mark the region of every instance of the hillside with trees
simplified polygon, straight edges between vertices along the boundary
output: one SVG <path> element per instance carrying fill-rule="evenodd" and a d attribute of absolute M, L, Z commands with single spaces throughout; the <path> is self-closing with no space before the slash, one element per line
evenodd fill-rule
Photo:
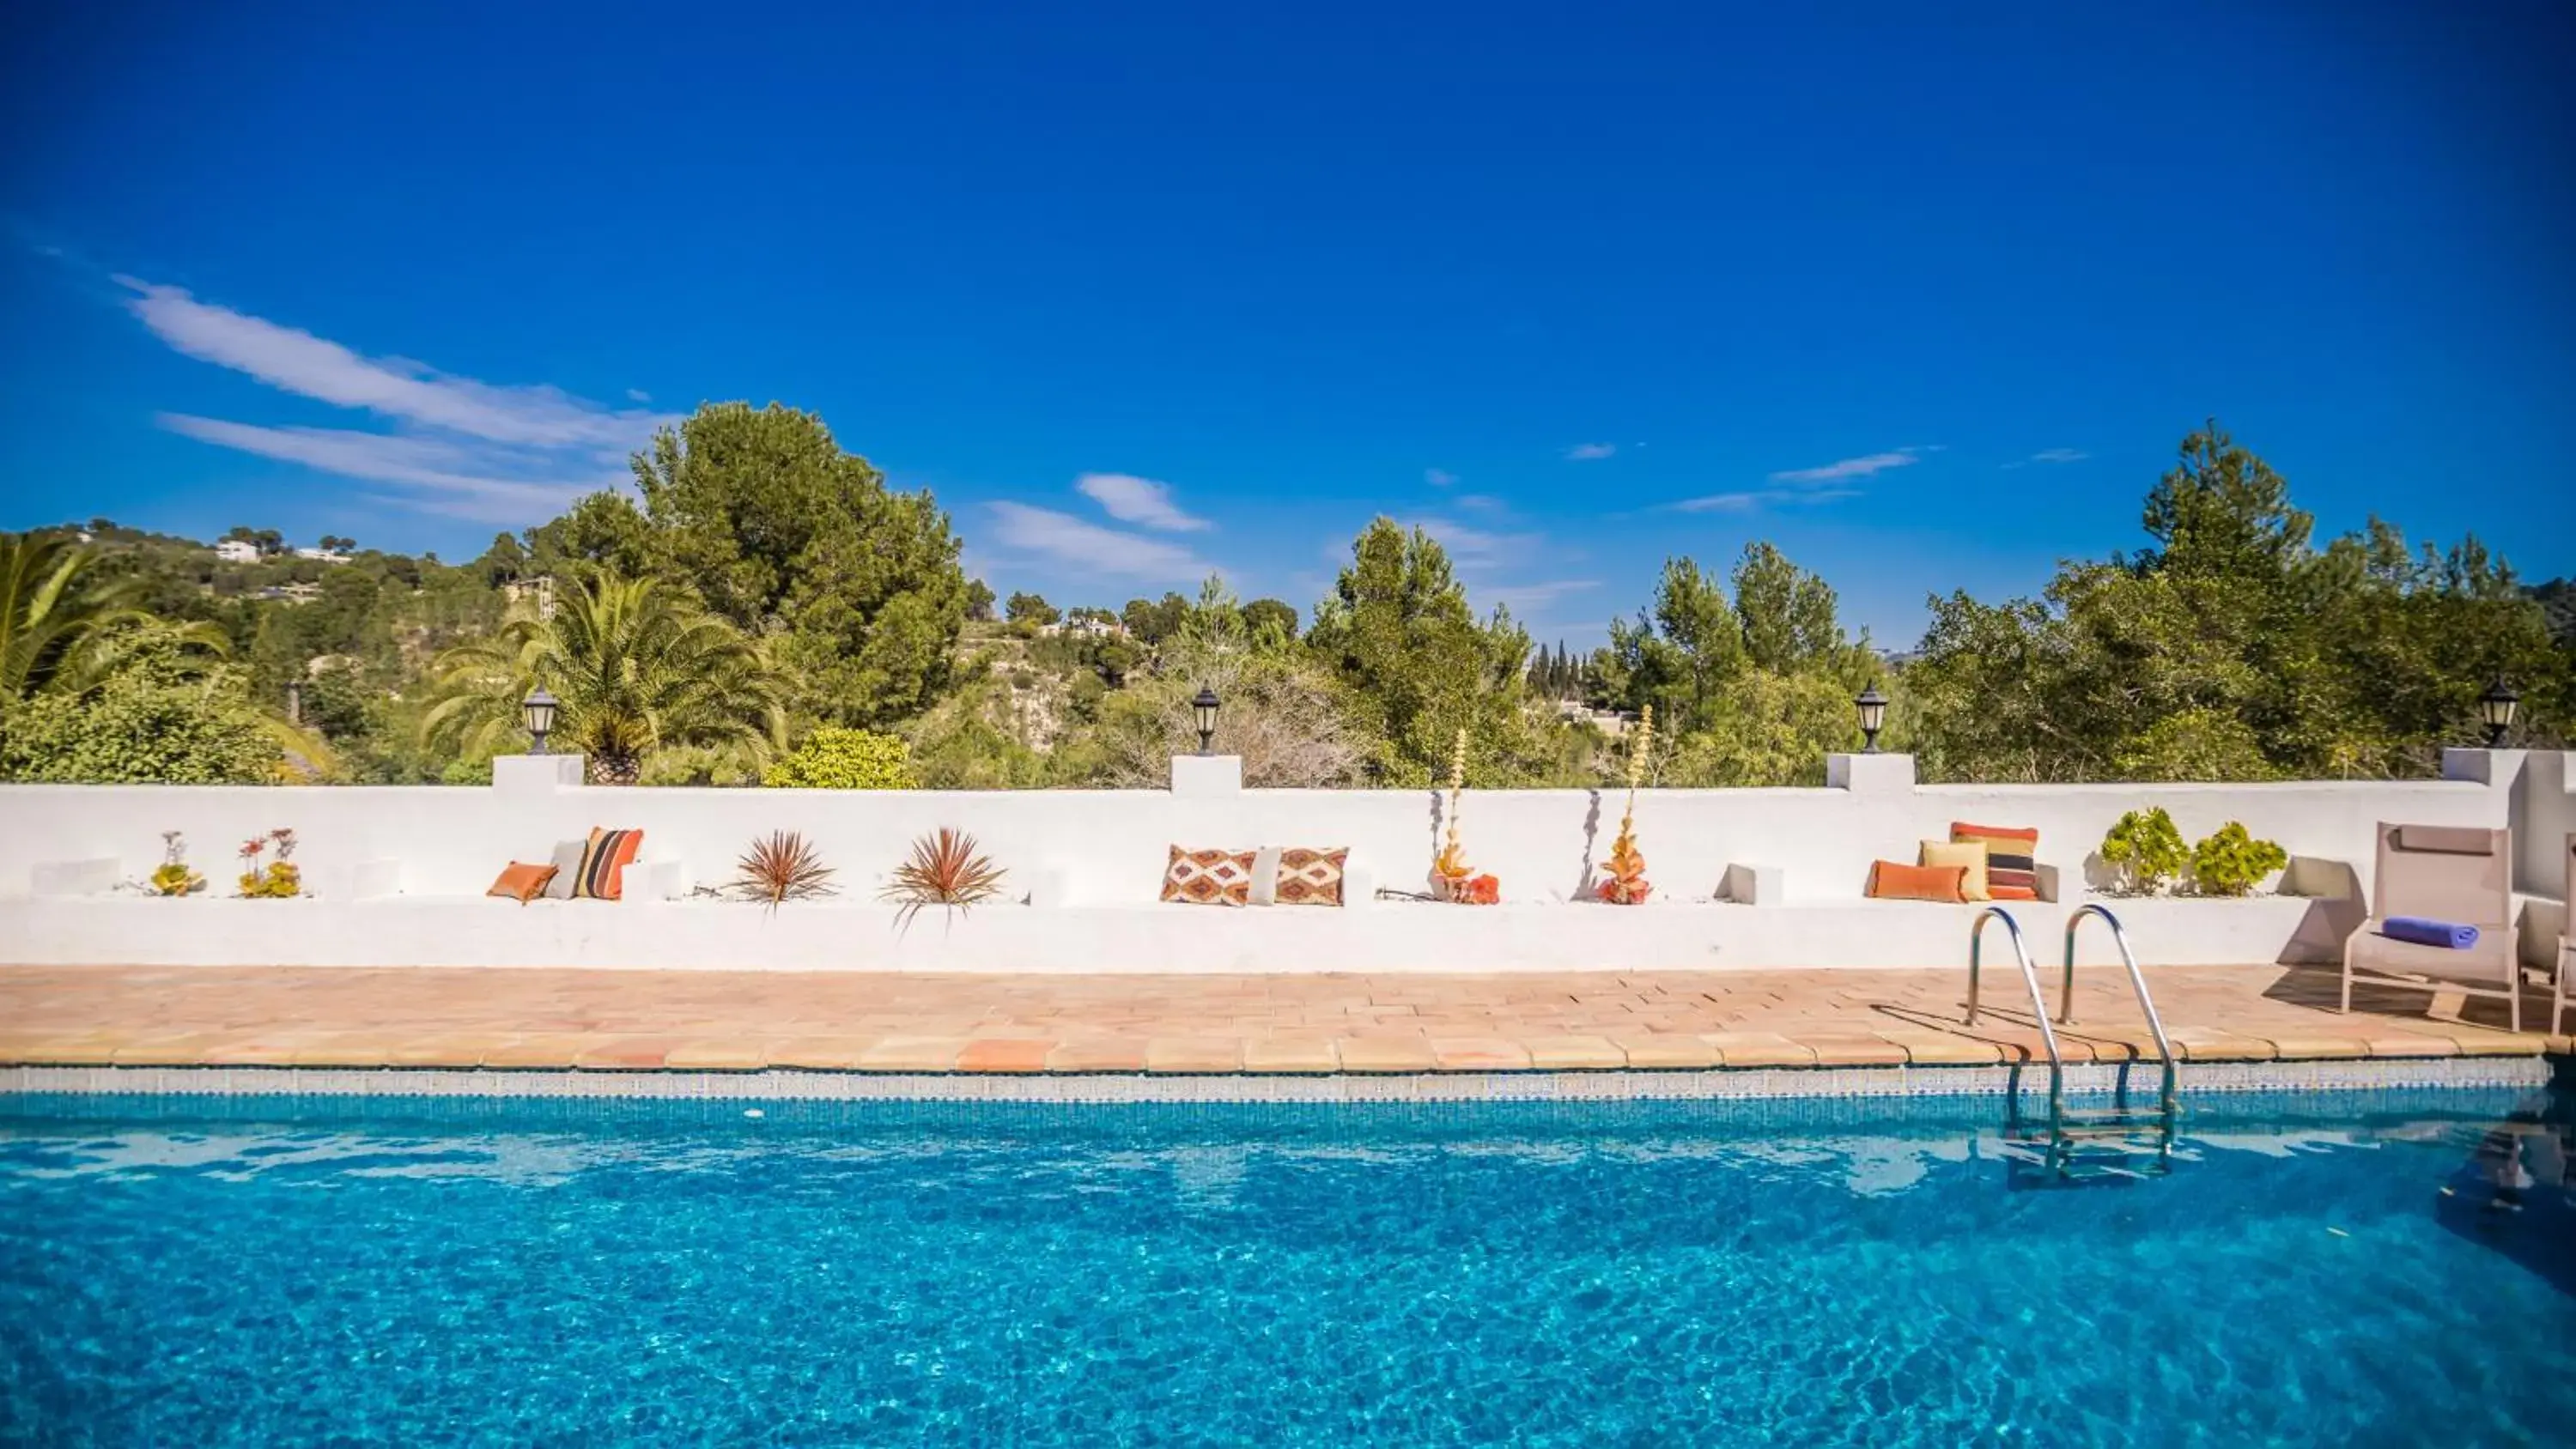
<path fill-rule="evenodd" d="M 2436 770 L 2441 745 L 2478 738 L 2476 696 L 2498 676 L 2522 693 L 2524 743 L 2562 745 L 2576 716 L 2576 583 L 2525 586 L 2476 538 L 2437 548 L 2380 521 L 2320 545 L 2282 478 L 2213 423 L 2188 437 L 2141 510 L 2146 549 L 2065 564 L 2038 599 L 1933 598 L 1928 634 L 1901 667 L 1842 625 L 1832 585 L 1760 541 L 1720 568 L 1675 556 L 1598 650 L 1536 645 L 1504 609 L 1479 613 L 1438 540 L 1379 518 L 1362 531 L 1322 600 L 1239 599 L 1213 579 L 1194 595 L 1070 601 L 996 592 L 959 568 L 960 538 L 932 495 L 897 490 L 809 413 L 736 403 L 707 405 L 634 456 L 632 489 L 599 492 L 462 564 L 383 552 L 334 536 L 297 549 L 279 530 L 243 524 L 211 544 L 93 521 L 0 538 L 0 780 L 47 781 L 477 783 L 495 753 L 523 748 L 517 702 L 540 683 L 564 702 L 556 734 L 606 783 L 749 785 L 771 780 L 986 789 L 1158 785 L 1170 754 L 1197 746 L 1190 698 L 1210 685 L 1226 700 L 1216 747 L 1241 755 L 1254 786 L 1423 787 L 1444 776 L 1462 730 L 1471 784 L 1581 786 L 1617 778 L 1621 722 L 1652 705 L 1658 722 L 1651 777 L 1682 787 L 1820 784 L 1825 753 L 1859 745 L 1851 697 L 1874 683 L 1894 699 L 1885 743 L 1916 752 L 1927 780 L 2417 777 Z"/>

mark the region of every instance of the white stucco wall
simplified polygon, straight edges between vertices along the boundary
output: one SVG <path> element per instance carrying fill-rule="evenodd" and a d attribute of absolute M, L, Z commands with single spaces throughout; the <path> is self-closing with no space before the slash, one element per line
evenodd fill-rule
<path fill-rule="evenodd" d="M 591 788 L 555 785 L 549 762 L 504 761 L 511 783 L 491 788 L 0 787 L 0 960 L 15 962 L 696 965 L 942 969 L 1392 969 L 1959 964 L 1969 911 L 1859 900 L 1873 858 L 1904 859 L 1955 821 L 2040 828 L 2040 859 L 2061 869 L 2068 906 L 2082 896 L 2086 858 L 2123 810 L 2162 804 L 2191 840 L 2232 819 L 2298 855 L 2350 862 L 2366 890 L 2374 825 L 2381 820 L 2485 826 L 2507 825 L 2542 772 L 2517 752 L 2463 752 L 2452 779 L 2425 782 L 1915 787 L 1897 756 L 1837 763 L 1844 788 L 1641 792 L 1636 822 L 1659 903 L 1630 910 L 1577 902 L 1619 827 L 1619 791 L 1469 791 L 1463 833 L 1473 864 L 1500 876 L 1507 905 L 1495 911 L 1385 903 L 1363 910 L 1218 911 L 1154 903 L 1168 847 L 1350 846 L 1355 870 L 1382 885 L 1419 890 L 1443 826 L 1444 797 L 1425 791 L 870 792 Z M 697 902 L 517 906 L 480 895 L 509 860 L 539 861 L 592 826 L 642 827 L 645 860 L 675 862 L 688 882 L 721 883 L 751 840 L 775 829 L 802 831 L 839 872 L 840 902 L 759 909 Z M 993 908 L 949 927 L 933 911 L 899 939 L 874 894 L 916 837 L 944 825 L 968 830 L 1040 905 Z M 2152 962 L 2267 961 L 2322 924 L 2305 901 L 2121 903 L 2142 958 Z M 38 892 L 64 862 L 110 861 L 125 879 L 149 873 L 164 829 L 183 830 L 213 890 L 188 902 Z M 311 901 L 226 901 L 241 840 L 281 825 L 296 830 Z M 1786 899 L 1757 906 L 1708 904 L 1728 864 L 1776 867 Z M 2052 960 L 2063 904 L 2018 909 L 2040 955 Z M 389 862 L 396 899 L 359 899 L 358 863 Z M 2566 810 L 2564 757 L 2548 756 L 2555 804 Z"/>

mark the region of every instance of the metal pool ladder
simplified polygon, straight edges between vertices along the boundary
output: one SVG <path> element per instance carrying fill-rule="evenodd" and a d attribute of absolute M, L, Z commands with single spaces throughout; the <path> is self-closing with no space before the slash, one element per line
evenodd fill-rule
<path fill-rule="evenodd" d="M 2099 916 L 2109 928 L 2158 1052 L 2161 1080 L 2157 1108 L 2150 1119 L 2129 1111 L 2124 1099 L 2108 1112 L 2071 1114 L 2065 1109 L 2063 1058 L 2032 961 L 2017 922 L 2004 907 L 1990 904 L 1979 913 L 1972 927 L 1966 1025 L 1977 1022 L 1983 929 L 1990 918 L 2003 921 L 2029 996 L 2049 1066 L 2049 1109 L 2044 1138 L 2021 1135 L 2017 1092 L 2013 1095 L 2007 1140 L 2046 1147 L 2041 1161 L 2047 1180 L 2016 1185 L 2071 1185 L 2078 1182 L 2138 1177 L 2127 1161 L 2152 1152 L 2151 1172 L 2169 1172 L 2178 1101 L 2177 1070 L 2170 1044 L 2122 925 L 2110 910 L 2097 903 L 2086 903 L 2069 917 L 2065 935 L 2064 976 L 2058 1024 L 2073 1022 L 2075 947 L 2079 928 L 2088 916 Z M 2090 1155 L 2080 1149 L 2088 1140 L 2104 1150 Z"/>

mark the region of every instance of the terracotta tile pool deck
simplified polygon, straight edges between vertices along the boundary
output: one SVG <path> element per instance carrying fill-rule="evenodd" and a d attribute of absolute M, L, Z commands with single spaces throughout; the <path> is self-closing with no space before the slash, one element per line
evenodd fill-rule
<path fill-rule="evenodd" d="M 1980 1024 L 1962 1025 L 1965 971 L 1518 972 L 1505 974 L 1050 975 L 403 968 L 80 968 L 0 968 L 0 1065 L 470 1068 L 996 1074 L 1351 1074 L 1996 1064 L 2029 1060 L 2041 1051 L 2025 993 L 2010 972 L 1988 978 Z M 2576 1042 L 2551 1034 L 2545 992 L 2526 996 L 2523 1033 L 2506 1032 L 2502 1002 L 2358 987 L 2352 1015 L 2337 1014 L 2335 973 L 2252 965 L 2151 970 L 2149 980 L 2177 1056 L 2188 1062 L 2569 1055 Z M 2152 1041 L 2120 971 L 2080 970 L 2075 1023 L 2059 1033 L 2069 1063 L 2152 1058 Z"/>

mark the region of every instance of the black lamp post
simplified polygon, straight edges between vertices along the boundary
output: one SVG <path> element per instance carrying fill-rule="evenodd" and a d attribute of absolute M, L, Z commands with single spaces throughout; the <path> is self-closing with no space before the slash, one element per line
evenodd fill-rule
<path fill-rule="evenodd" d="M 1874 684 L 1864 690 L 1854 701 L 1865 740 L 1864 753 L 1878 753 L 1878 736 L 1882 727 L 1888 702 Z"/>
<path fill-rule="evenodd" d="M 522 701 L 523 723 L 533 738 L 533 753 L 543 755 L 547 753 L 547 738 L 553 726 L 560 704 L 541 684 Z"/>
<path fill-rule="evenodd" d="M 1196 727 L 1199 738 L 1199 754 L 1206 755 L 1209 751 L 1221 702 L 1211 688 L 1203 686 L 1192 701 Z"/>
<path fill-rule="evenodd" d="M 2480 713 L 2488 733 L 2487 748 L 2501 748 L 2518 708 L 2519 697 L 2500 674 L 2480 698 Z"/>

